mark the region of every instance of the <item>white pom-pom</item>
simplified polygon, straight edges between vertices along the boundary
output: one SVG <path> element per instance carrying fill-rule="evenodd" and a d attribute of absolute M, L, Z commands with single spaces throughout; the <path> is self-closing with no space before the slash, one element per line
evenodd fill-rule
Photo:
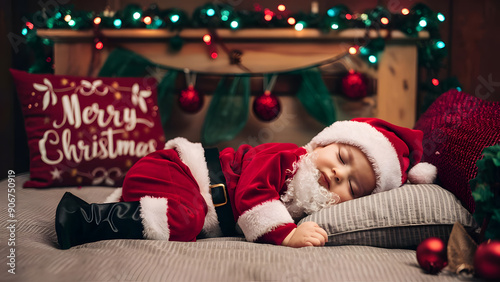
<path fill-rule="evenodd" d="M 429 163 L 424 162 L 420 162 L 411 168 L 408 173 L 408 179 L 411 183 L 416 184 L 429 184 L 433 183 L 436 177 L 437 173 L 437 168 L 433 165 Z"/>

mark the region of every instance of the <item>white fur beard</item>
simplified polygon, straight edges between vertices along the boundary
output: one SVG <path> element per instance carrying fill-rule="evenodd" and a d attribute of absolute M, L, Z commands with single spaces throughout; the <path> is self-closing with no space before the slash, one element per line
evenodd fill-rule
<path fill-rule="evenodd" d="M 293 169 L 294 176 L 290 179 L 287 180 L 287 189 L 285 193 L 281 195 L 281 200 L 285 205 L 288 211 L 295 220 L 302 218 L 306 215 L 311 214 L 324 208 L 340 202 L 340 197 L 335 193 L 329 191 L 318 183 L 321 174 L 313 162 L 316 157 L 316 153 L 308 153 L 300 158 L 299 161 L 294 164 Z"/>

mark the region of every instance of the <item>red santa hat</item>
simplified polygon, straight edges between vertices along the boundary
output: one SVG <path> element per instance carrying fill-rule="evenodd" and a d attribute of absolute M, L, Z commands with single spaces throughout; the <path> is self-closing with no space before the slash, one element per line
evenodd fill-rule
<path fill-rule="evenodd" d="M 422 157 L 423 151 L 422 145 L 423 133 L 420 131 L 394 125 L 381 119 L 373 118 L 357 118 L 352 120 L 336 122 L 326 128 L 313 138 L 305 147 L 308 152 L 312 152 L 316 147 L 328 145 L 332 143 L 339 143 L 351 145 L 357 147 L 365 154 L 372 165 L 376 176 L 376 187 L 372 193 L 376 193 L 386 191 L 399 187 L 408 181 L 415 184 L 428 183 L 433 183 L 437 173 L 436 167 L 428 163 L 420 162 Z"/>

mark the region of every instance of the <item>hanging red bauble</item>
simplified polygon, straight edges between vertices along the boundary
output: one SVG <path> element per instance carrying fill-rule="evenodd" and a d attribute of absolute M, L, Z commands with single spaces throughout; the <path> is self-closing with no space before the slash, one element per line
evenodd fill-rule
<path fill-rule="evenodd" d="M 263 95 L 256 97 L 253 103 L 253 110 L 256 115 L 260 120 L 268 122 L 274 120 L 279 114 L 281 110 L 281 107 L 279 99 L 269 91 L 265 91 Z"/>
<path fill-rule="evenodd" d="M 447 264 L 447 249 L 445 244 L 440 238 L 434 237 L 430 237 L 421 242 L 417 248 L 416 252 L 417 260 L 421 268 L 425 270 L 426 272 L 431 274 L 435 274 L 441 271 Z"/>
<path fill-rule="evenodd" d="M 479 245 L 474 256 L 474 267 L 476 275 L 481 278 L 494 281 L 500 281 L 500 241 L 496 240 L 489 240 Z"/>
<path fill-rule="evenodd" d="M 368 79 L 364 74 L 351 70 L 347 75 L 342 78 L 342 90 L 345 96 L 352 99 L 359 99 L 368 96 L 368 89 L 369 83 Z"/>
<path fill-rule="evenodd" d="M 199 93 L 192 85 L 189 85 L 187 89 L 181 91 L 179 95 L 179 99 L 178 99 L 181 109 L 189 113 L 196 113 L 202 108 L 204 100 L 204 96 Z"/>

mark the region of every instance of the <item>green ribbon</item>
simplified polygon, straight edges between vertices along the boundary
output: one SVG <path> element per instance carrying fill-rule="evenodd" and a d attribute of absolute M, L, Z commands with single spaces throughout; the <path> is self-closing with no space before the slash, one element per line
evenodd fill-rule
<path fill-rule="evenodd" d="M 309 114 L 324 125 L 329 125 L 336 121 L 336 111 L 330 94 L 321 76 L 321 72 L 316 68 L 313 68 L 300 71 L 303 81 L 296 95 Z"/>
<path fill-rule="evenodd" d="M 220 81 L 214 94 L 203 124 L 201 140 L 204 145 L 213 145 L 219 142 L 231 140 L 238 134 L 245 125 L 248 118 L 250 91 L 250 76 L 237 76 L 231 81 L 225 76 Z"/>
<path fill-rule="evenodd" d="M 115 48 L 109 55 L 106 61 L 100 71 L 98 75 L 105 77 L 142 77 L 146 76 L 151 75 L 151 70 L 155 70 L 158 65 L 151 62 L 145 58 L 139 55 L 132 51 L 126 49 L 120 48 Z"/>
<path fill-rule="evenodd" d="M 162 79 L 158 86 L 158 98 L 157 96 L 159 112 L 160 112 L 161 121 L 164 132 L 166 132 L 167 128 L 166 125 L 169 118 L 171 114 L 174 101 L 174 96 L 173 94 L 175 86 L 175 82 L 179 71 L 169 70 Z"/>

